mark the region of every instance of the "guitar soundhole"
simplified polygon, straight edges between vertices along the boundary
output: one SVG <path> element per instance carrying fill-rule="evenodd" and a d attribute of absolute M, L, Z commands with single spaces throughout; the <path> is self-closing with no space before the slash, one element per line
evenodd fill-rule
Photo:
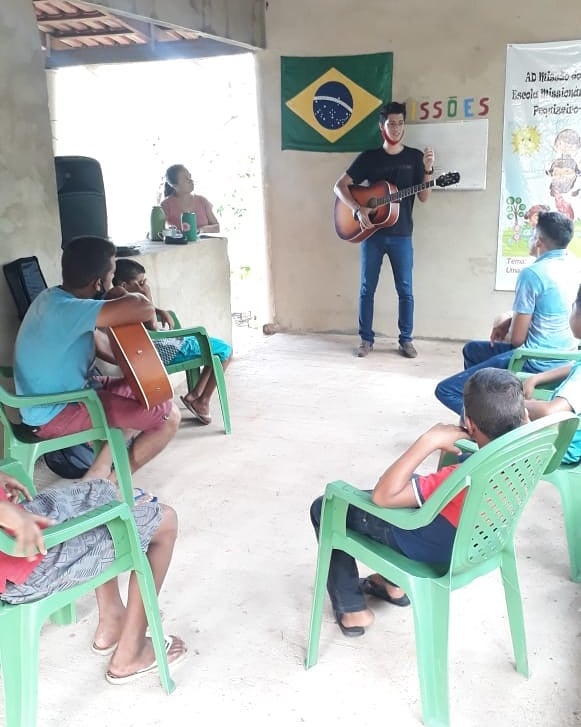
<path fill-rule="evenodd" d="M 370 197 L 367 203 L 367 207 L 373 209 L 377 208 L 379 205 L 378 206 L 378 201 L 376 197 Z"/>

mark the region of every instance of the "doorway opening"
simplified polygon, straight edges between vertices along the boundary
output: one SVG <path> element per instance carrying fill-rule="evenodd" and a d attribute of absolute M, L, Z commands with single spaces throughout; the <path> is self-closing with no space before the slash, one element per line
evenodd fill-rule
<path fill-rule="evenodd" d="M 231 274 L 233 328 L 259 328 L 269 317 L 267 267 L 256 82 L 255 57 L 250 53 L 201 59 L 68 67 L 47 71 L 54 151 L 55 155 L 77 155 L 93 157 L 100 162 L 104 177 L 110 238 L 118 245 L 131 245 L 147 237 L 151 207 L 159 203 L 166 168 L 175 163 L 184 164 L 191 172 L 197 192 L 210 200 L 228 242 Z"/>

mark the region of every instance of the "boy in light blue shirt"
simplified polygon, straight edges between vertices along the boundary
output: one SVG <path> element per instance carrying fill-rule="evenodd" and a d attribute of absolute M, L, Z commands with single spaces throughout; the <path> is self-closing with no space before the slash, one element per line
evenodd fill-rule
<path fill-rule="evenodd" d="M 145 296 L 120 289 L 111 290 L 115 264 L 115 246 L 106 239 L 88 236 L 76 238 L 65 247 L 62 256 L 62 285 L 42 291 L 31 304 L 22 322 L 16 338 L 14 360 L 15 387 L 19 395 L 51 394 L 76 391 L 92 385 L 91 367 L 96 353 L 105 358 L 109 353 L 96 348 L 96 330 L 138 322 L 152 325 L 156 310 Z M 135 397 L 128 382 L 122 377 L 100 377 L 98 393 L 109 425 L 123 430 L 127 437 L 135 437 L 129 449 L 129 460 L 133 473 L 164 449 L 177 430 L 181 416 L 172 399 L 146 409 Z M 25 407 L 21 411 L 23 421 L 39 439 L 49 439 L 90 429 L 92 424 L 85 404 L 73 402 L 65 405 Z M 100 452 L 85 476 L 89 479 L 105 478 L 115 481 L 110 450 L 107 445 Z M 106 293 L 111 299 L 102 299 Z"/>
<path fill-rule="evenodd" d="M 462 392 L 465 383 L 472 373 L 484 367 L 507 369 L 514 349 L 518 347 L 576 351 L 577 345 L 568 323 L 570 309 L 579 284 L 577 267 L 568 255 L 567 248 L 573 236 L 574 228 L 571 220 L 559 212 L 539 212 L 536 229 L 530 244 L 530 254 L 537 257 L 534 263 L 520 272 L 517 281 L 513 306 L 513 315 L 494 327 L 489 341 L 470 341 L 464 346 L 463 353 L 465 370 L 442 381 L 436 387 L 435 394 L 439 401 L 460 416 L 462 411 Z M 555 367 L 558 363 L 554 361 L 530 359 L 525 365 L 524 371 L 538 372 Z M 505 341 L 510 327 L 511 331 L 510 343 Z"/>

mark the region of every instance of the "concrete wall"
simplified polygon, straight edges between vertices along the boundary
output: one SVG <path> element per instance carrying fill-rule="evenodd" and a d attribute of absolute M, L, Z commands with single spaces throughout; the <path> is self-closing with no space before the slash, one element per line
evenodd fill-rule
<path fill-rule="evenodd" d="M 151 19 L 196 30 L 210 37 L 225 39 L 254 48 L 263 48 L 265 43 L 264 18 L 264 8 L 265 4 L 263 0 L 228 0 L 197 2 L 193 0 L 103 0 L 98 3 L 91 3 L 98 7 L 134 15 L 146 20 Z"/>
<path fill-rule="evenodd" d="M 4 0 L 0 5 L 0 138 L 0 265 L 22 256 L 37 255 L 50 285 L 56 283 L 59 277 L 60 257 L 60 236 L 46 82 L 38 33 L 32 3 L 19 0 Z M 11 362 L 13 339 L 18 323 L 13 302 L 2 275 L 0 279 L 0 362 Z"/>
<path fill-rule="evenodd" d="M 351 54 L 391 50 L 394 54 L 394 100 L 490 96 L 488 167 L 488 182 L 486 191 L 434 193 L 427 205 L 415 204 L 415 264 L 416 336 L 466 338 L 488 334 L 493 316 L 511 305 L 512 294 L 494 292 L 496 241 L 500 184 L 502 121 L 506 44 L 567 39 L 578 37 L 579 0 L 561 0 L 551 12 L 542 0 L 492 0 L 487 3 L 469 3 L 464 0 L 444 0 L 431 4 L 421 0 L 386 5 L 385 0 L 317 2 L 310 0 L 270 0 L 266 15 L 268 50 L 259 55 L 266 190 L 275 313 L 278 323 L 293 329 L 356 331 L 359 278 L 358 247 L 337 240 L 331 225 L 332 187 L 337 177 L 346 169 L 354 155 L 305 153 L 280 150 L 280 55 L 326 55 Z M 392 336 L 396 333 L 396 300 L 388 262 L 376 295 L 375 329 Z"/>

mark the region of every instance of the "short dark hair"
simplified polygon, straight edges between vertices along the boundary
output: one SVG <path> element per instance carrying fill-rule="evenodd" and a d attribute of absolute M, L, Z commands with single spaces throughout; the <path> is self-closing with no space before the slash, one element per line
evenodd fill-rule
<path fill-rule="evenodd" d="M 75 238 L 66 245 L 63 251 L 61 261 L 63 285 L 72 289 L 82 289 L 94 281 L 105 277 L 110 269 L 111 259 L 115 257 L 116 249 L 115 245 L 107 239 L 95 236 L 82 236 Z"/>
<path fill-rule="evenodd" d="M 470 376 L 464 387 L 464 412 L 466 417 L 470 418 L 482 433 L 491 440 L 495 439 L 515 429 L 524 423 L 526 417 L 525 410 L 525 402 L 522 382 L 513 374 L 507 370 L 488 367 L 479 370 Z"/>
<path fill-rule="evenodd" d="M 169 197 L 175 194 L 174 186 L 176 185 L 178 180 L 178 176 L 180 172 L 187 168 L 182 164 L 174 164 L 167 168 L 165 177 L 164 192 L 165 196 Z"/>
<path fill-rule="evenodd" d="M 390 102 L 386 103 L 381 107 L 379 114 L 379 119 L 382 124 L 386 121 L 389 115 L 396 114 L 402 114 L 405 121 L 406 115 L 406 107 L 405 103 L 401 103 L 393 101 Z"/>
<path fill-rule="evenodd" d="M 117 259 L 113 280 L 113 285 L 118 285 L 122 283 L 128 283 L 137 278 L 139 274 L 143 274 L 147 271 L 141 264 L 134 260 L 126 258 Z"/>
<path fill-rule="evenodd" d="M 574 228 L 572 220 L 560 212 L 552 211 L 541 211 L 538 215 L 538 219 L 536 227 L 547 247 L 551 249 L 565 249 L 573 238 Z"/>

